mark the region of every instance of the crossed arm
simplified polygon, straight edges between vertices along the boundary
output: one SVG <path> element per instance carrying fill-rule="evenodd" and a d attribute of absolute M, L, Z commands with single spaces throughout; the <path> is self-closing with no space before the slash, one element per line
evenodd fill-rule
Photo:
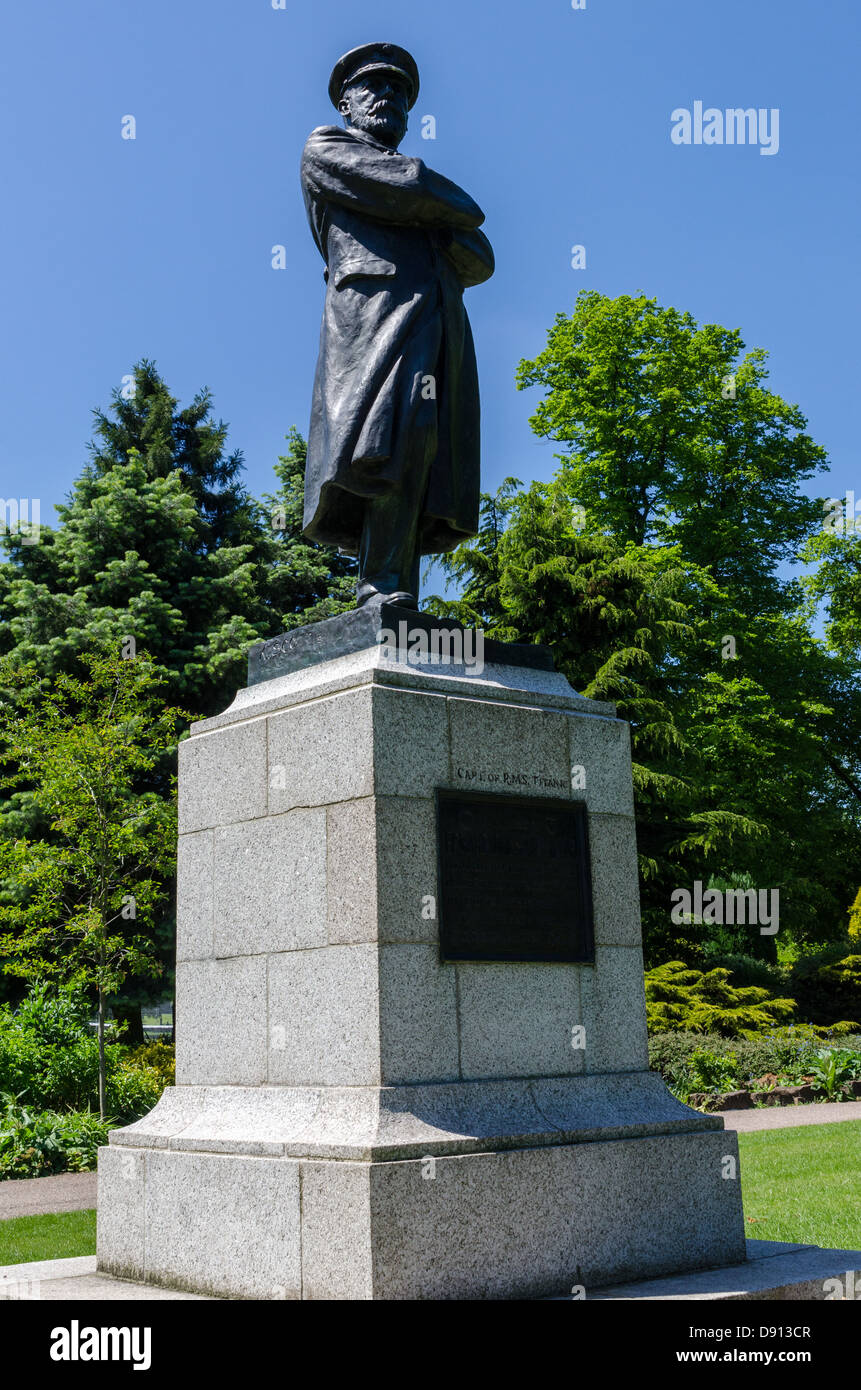
<path fill-rule="evenodd" d="M 356 213 L 385 223 L 434 229 L 441 233 L 440 244 L 455 267 L 465 287 L 484 281 L 493 273 L 494 261 L 490 242 L 479 229 L 485 215 L 472 198 L 456 184 L 427 167 L 422 160 L 381 149 L 336 127 L 322 127 L 310 135 L 302 158 L 302 179 L 312 197 L 353 209 Z"/>
<path fill-rule="evenodd" d="M 428 168 L 422 160 L 383 150 L 336 127 L 324 127 L 309 136 L 302 159 L 302 177 L 314 195 L 327 201 L 349 207 L 358 213 L 384 222 L 428 227 L 477 228 L 484 220 L 483 212 L 469 195 L 450 180 Z"/>

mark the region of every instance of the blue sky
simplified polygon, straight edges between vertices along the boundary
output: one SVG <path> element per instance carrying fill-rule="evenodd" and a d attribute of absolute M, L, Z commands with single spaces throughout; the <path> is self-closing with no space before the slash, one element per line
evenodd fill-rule
<path fill-rule="evenodd" d="M 337 119 L 325 93 L 331 65 L 342 52 L 366 40 L 387 39 L 408 46 L 420 65 L 422 89 L 403 148 L 463 184 L 484 208 L 497 259 L 497 275 L 466 295 L 476 339 L 483 402 L 483 486 L 491 490 L 506 474 L 545 479 L 553 472 L 553 445 L 537 441 L 527 425 L 534 394 L 515 391 L 518 359 L 538 353 L 556 311 L 570 311 L 579 289 L 648 294 L 708 321 L 741 328 L 746 344 L 770 350 L 773 389 L 804 408 L 813 435 L 832 455 L 832 475 L 821 492 L 861 491 L 858 443 L 859 356 L 858 77 L 861 25 L 857 0 L 730 0 L 710 5 L 672 0 L 590 0 L 576 12 L 568 0 L 434 0 L 434 4 L 328 0 L 274 9 L 271 0 L 42 0 L 7 8 L 3 26 L 0 137 L 5 214 L 0 229 L 3 320 L 0 429 L 1 495 L 39 497 L 45 523 L 86 461 L 92 414 L 142 355 L 155 358 L 172 391 L 184 401 L 205 383 L 246 460 L 248 487 L 259 495 L 273 484 L 272 467 L 291 423 L 306 432 L 323 294 L 322 266 L 307 229 L 298 180 L 300 150 L 312 127 Z M 767 157 L 751 146 L 677 146 L 670 140 L 671 112 L 700 100 L 716 107 L 780 108 L 780 153 Z M 274 244 L 287 246 L 287 272 L 270 267 Z M 572 270 L 570 247 L 585 244 L 587 269 Z M 421 117 L 436 117 L 437 139 L 421 139 Z M 120 138 L 125 115 L 136 117 L 136 140 Z"/>

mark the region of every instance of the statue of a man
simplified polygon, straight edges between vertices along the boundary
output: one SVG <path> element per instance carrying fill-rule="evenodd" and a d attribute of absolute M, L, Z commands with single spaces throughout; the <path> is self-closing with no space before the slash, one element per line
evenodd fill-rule
<path fill-rule="evenodd" d="M 494 270 L 493 251 L 480 227 L 485 214 L 465 191 L 415 158 L 398 153 L 420 85 L 415 59 L 395 44 L 376 43 L 354 49 L 338 61 L 328 91 L 345 124 L 314 129 L 305 146 L 301 168 L 302 187 L 313 237 L 326 263 L 327 290 L 314 388 L 305 485 L 305 535 L 358 556 L 357 606 L 379 596 L 407 608 L 418 608 L 420 556 L 448 551 L 477 531 L 480 453 L 478 379 L 472 336 L 462 299 L 464 288 L 486 281 Z"/>

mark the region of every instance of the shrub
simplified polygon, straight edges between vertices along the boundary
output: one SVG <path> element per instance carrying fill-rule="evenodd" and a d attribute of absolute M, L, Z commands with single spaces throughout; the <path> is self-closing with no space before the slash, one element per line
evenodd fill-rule
<path fill-rule="evenodd" d="M 709 1091 L 724 1092 L 740 1088 L 742 1068 L 737 1055 L 738 1048 L 727 1039 L 715 1034 L 704 1035 L 681 1031 L 657 1035 L 649 1041 L 649 1058 L 652 1069 L 660 1071 L 672 1093 L 685 1102 L 692 1092 Z"/>
<path fill-rule="evenodd" d="M 69 1048 L 51 1050 L 41 1071 L 26 1097 L 34 1104 L 48 1108 L 78 1110 L 98 1108 L 98 1046 L 96 1038 L 88 1037 Z M 111 1044 L 106 1047 L 106 1105 L 108 1113 L 124 1120 L 138 1119 L 156 1104 L 166 1084 L 158 1067 L 130 1061 L 133 1055 L 123 1045 Z"/>
<path fill-rule="evenodd" d="M 766 990 L 772 997 L 780 997 L 789 992 L 785 973 L 777 964 L 746 954 L 708 955 L 706 969 L 724 968 L 730 971 L 732 987 L 757 987 Z"/>
<path fill-rule="evenodd" d="M 792 970 L 790 987 L 803 1017 L 816 1024 L 825 1025 L 834 1019 L 853 1020 L 855 1028 L 861 1026 L 861 955 L 848 955 L 835 960 L 833 950 L 800 959 Z"/>
<path fill-rule="evenodd" d="M 815 1090 L 822 1091 L 828 1101 L 835 1101 L 843 1094 L 845 1085 L 861 1075 L 861 1054 L 844 1048 L 822 1049 L 818 1052 L 811 1070 L 813 1079 L 811 1083 Z"/>
<path fill-rule="evenodd" d="M 124 1061 L 125 1067 L 154 1069 L 158 1074 L 164 1087 L 175 1085 L 175 1047 L 171 1044 L 160 1040 L 146 1043 L 128 1052 Z"/>
<path fill-rule="evenodd" d="M 156 1067 L 129 1067 L 122 1065 L 114 1070 L 108 1078 L 106 1098 L 108 1109 L 126 1121 L 137 1119 L 149 1112 L 158 1102 L 164 1089 L 164 1084 Z"/>
<path fill-rule="evenodd" d="M 706 1049 L 714 1055 L 726 1055 L 737 1050 L 735 1044 L 717 1034 L 697 1034 L 682 1030 L 668 1032 L 659 1032 L 649 1037 L 649 1062 L 652 1069 L 660 1072 L 667 1081 L 684 1071 L 685 1076 L 689 1074 L 689 1059 L 694 1051 Z"/>
<path fill-rule="evenodd" d="M 734 1090 L 739 1086 L 738 1078 L 739 1066 L 736 1054 L 731 1052 L 722 1055 L 705 1049 L 697 1049 L 691 1053 L 688 1065 L 690 1073 L 691 1090 L 723 1092 Z"/>
<path fill-rule="evenodd" d="M 14 1019 L 15 1025 L 21 1033 L 43 1046 L 64 1047 L 72 1045 L 88 1032 L 88 1021 L 92 1011 L 86 996 L 70 988 L 53 988 L 43 982 L 36 982 L 14 1012 L 4 1010 L 6 1017 Z"/>
<path fill-rule="evenodd" d="M 174 1081 L 173 1047 L 161 1042 L 130 1049 L 115 1041 L 106 1045 L 108 1119 L 103 1124 L 98 1115 L 98 1042 L 88 1029 L 90 1008 L 86 999 L 67 991 L 54 993 L 37 984 L 16 1010 L 0 1007 L 0 1178 L 29 1177 L 65 1171 L 85 1171 L 95 1167 L 97 1150 L 113 1126 L 139 1118 L 156 1105 L 166 1085 Z"/>
<path fill-rule="evenodd" d="M 673 961 L 646 972 L 645 983 L 648 1027 L 655 1032 L 679 1029 L 694 1032 L 716 1032 L 729 1037 L 748 1036 L 778 1024 L 795 1010 L 795 1002 L 787 998 L 769 998 L 767 990 L 756 987 L 735 988 L 729 983 L 730 971 L 720 967 L 704 972 L 688 967 L 683 962 Z"/>
<path fill-rule="evenodd" d="M 786 1028 L 775 1029 L 759 1038 L 747 1040 L 738 1049 L 745 1055 L 748 1078 L 754 1080 L 768 1072 L 797 1077 L 810 1075 L 817 1055 L 824 1043 L 841 1034 L 841 1028 L 830 1029 L 808 1024 L 794 1024 Z M 844 1034 L 844 1046 L 861 1054 L 861 1037 Z"/>
<path fill-rule="evenodd" d="M 85 1111 L 98 1108 L 98 1041 L 86 1026 L 90 1010 L 86 1000 L 69 996 L 51 997 L 43 986 L 35 986 L 26 1000 L 14 1011 L 0 1008 L 0 1091 L 14 1096 L 34 1111 Z M 174 1082 L 173 1047 L 161 1042 L 130 1049 L 117 1041 L 106 1044 L 106 1095 L 108 1112 L 120 1120 L 136 1119 L 156 1104 L 165 1086 Z"/>
<path fill-rule="evenodd" d="M 31 1095 L 35 1086 L 44 1061 L 44 1051 L 37 1040 L 21 1032 L 17 1027 L 9 1026 L 8 1016 L 0 1015 L 0 1092 L 15 1095 Z"/>
<path fill-rule="evenodd" d="M 672 1090 L 678 1092 L 711 1089 L 708 1085 L 693 1084 L 694 1070 L 691 1059 L 695 1053 L 706 1053 L 715 1060 L 714 1065 L 728 1065 L 728 1059 L 734 1056 L 737 1061 L 732 1083 L 727 1089 L 749 1088 L 766 1074 L 791 1077 L 799 1083 L 803 1076 L 813 1076 L 818 1054 L 829 1037 L 829 1029 L 795 1024 L 753 1037 L 731 1040 L 717 1033 L 701 1034 L 682 1030 L 656 1034 L 649 1038 L 649 1059 L 651 1068 L 660 1072 Z M 852 1054 L 861 1066 L 861 1035 L 845 1035 L 840 1037 L 842 1049 Z"/>
<path fill-rule="evenodd" d="M 50 992 L 44 984 L 36 983 L 14 1012 L 8 1008 L 0 1010 L 0 1091 L 11 1094 L 39 1109 L 86 1108 L 92 1089 L 91 1082 L 94 1065 L 97 1091 L 98 1058 L 96 1040 L 89 1035 L 87 1023 L 90 1010 L 86 999 L 66 991 Z"/>
<path fill-rule="evenodd" d="M 41 1108 L 78 1110 L 98 1107 L 98 1043 L 94 1037 L 84 1036 L 68 1046 L 46 1047 L 43 1052 L 41 1068 L 24 1098 Z M 116 1044 L 106 1048 L 108 1076 L 117 1065 Z"/>
<path fill-rule="evenodd" d="M 66 1171 L 92 1171 L 96 1166 L 98 1148 L 107 1143 L 110 1123 L 101 1121 L 98 1115 L 88 1111 L 61 1114 L 50 1111 L 36 1112 L 20 1105 L 16 1097 L 4 1094 L 0 1099 L 0 1179 L 34 1177 Z"/>

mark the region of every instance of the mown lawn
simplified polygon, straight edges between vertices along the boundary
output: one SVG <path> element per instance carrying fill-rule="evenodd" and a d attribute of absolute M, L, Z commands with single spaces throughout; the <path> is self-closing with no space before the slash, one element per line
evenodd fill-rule
<path fill-rule="evenodd" d="M 0 1221 L 0 1266 L 36 1261 L 91 1255 L 96 1254 L 96 1210 L 80 1211 L 19 1217 Z"/>
<path fill-rule="evenodd" d="M 746 1233 L 751 1238 L 804 1243 L 836 1248 L 861 1249 L 861 1121 L 853 1121 L 738 1134 Z"/>

